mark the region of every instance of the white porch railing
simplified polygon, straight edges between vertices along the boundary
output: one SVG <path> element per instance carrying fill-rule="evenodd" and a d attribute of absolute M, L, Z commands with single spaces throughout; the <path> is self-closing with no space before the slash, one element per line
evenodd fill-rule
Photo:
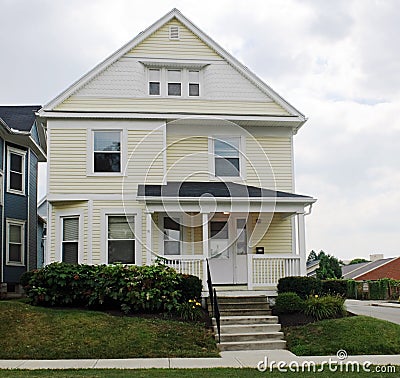
<path fill-rule="evenodd" d="M 250 290 L 256 287 L 261 287 L 276 286 L 280 278 L 291 276 L 296 276 L 300 275 L 300 257 L 291 255 L 281 256 L 283 255 L 266 255 L 248 254 L 248 286 Z"/>
<path fill-rule="evenodd" d="M 196 276 L 203 280 L 204 280 L 203 273 L 205 272 L 204 267 L 205 260 L 202 256 L 190 255 L 184 255 L 180 256 L 176 256 L 172 257 L 166 256 L 156 256 L 163 260 L 164 264 L 175 269 L 178 272 L 184 274 L 188 274 Z"/>

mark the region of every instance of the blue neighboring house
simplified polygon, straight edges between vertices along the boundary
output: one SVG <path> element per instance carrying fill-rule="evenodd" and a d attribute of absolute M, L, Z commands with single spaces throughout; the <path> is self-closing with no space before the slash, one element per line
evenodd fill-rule
<path fill-rule="evenodd" d="M 0 209 L 1 213 L 0 224 L 0 244 L 1 248 L 0 261 L 0 273 L 1 291 L 11 293 L 19 291 L 19 281 L 21 274 L 38 266 L 37 235 L 38 222 L 37 205 L 38 162 L 46 162 L 46 135 L 44 127 L 36 118 L 35 113 L 42 106 L 0 106 Z"/>

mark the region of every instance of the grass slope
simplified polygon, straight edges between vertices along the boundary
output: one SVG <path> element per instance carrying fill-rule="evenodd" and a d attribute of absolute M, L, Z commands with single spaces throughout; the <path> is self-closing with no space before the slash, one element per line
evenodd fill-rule
<path fill-rule="evenodd" d="M 36 307 L 31 306 L 18 301 L 0 301 L 0 359 L 69 359 L 163 357 L 213 357 L 218 356 L 215 342 L 210 332 L 205 329 L 204 325 L 165 319 L 133 317 L 118 317 L 95 311 L 67 310 L 59 310 Z"/>
<path fill-rule="evenodd" d="M 400 325 L 385 321 L 365 316 L 354 316 L 338 319 L 326 320 L 301 326 L 289 327 L 284 327 L 283 331 L 287 342 L 287 348 L 298 356 L 327 355 L 335 355 L 338 350 L 343 349 L 350 355 L 373 354 L 385 355 L 386 354 L 400 354 Z"/>

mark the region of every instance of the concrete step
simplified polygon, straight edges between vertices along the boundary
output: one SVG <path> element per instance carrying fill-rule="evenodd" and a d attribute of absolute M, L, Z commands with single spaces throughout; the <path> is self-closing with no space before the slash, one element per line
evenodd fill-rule
<path fill-rule="evenodd" d="M 221 325 L 221 334 L 231 334 L 252 333 L 265 333 L 278 332 L 282 329 L 280 324 L 235 324 L 233 325 Z M 214 326 L 214 332 L 217 333 L 217 328 L 218 327 Z"/>
<path fill-rule="evenodd" d="M 267 315 L 271 315 L 271 310 L 262 309 L 244 308 L 235 308 L 229 309 L 220 308 L 220 315 L 223 316 L 242 316 L 249 315 L 254 316 L 259 315 L 257 316 Z"/>
<path fill-rule="evenodd" d="M 218 302 L 219 304 L 232 303 L 237 303 L 241 304 L 248 303 L 267 303 L 268 305 L 267 297 L 263 296 L 252 296 L 232 297 L 220 297 L 218 294 Z"/>
<path fill-rule="evenodd" d="M 221 343 L 230 342 L 237 342 L 258 341 L 283 340 L 283 332 L 260 333 L 245 333 L 229 334 L 225 334 L 221 332 L 221 336 L 220 337 Z M 216 334 L 215 338 L 218 340 L 218 336 Z"/>
<path fill-rule="evenodd" d="M 238 325 L 261 324 L 278 324 L 278 317 L 269 315 L 256 315 L 250 316 L 221 316 L 220 321 L 221 325 L 235 325 L 240 324 Z M 217 324 L 214 318 L 212 320 L 212 324 L 215 325 Z"/>
<path fill-rule="evenodd" d="M 258 341 L 236 342 L 223 342 L 217 345 L 220 351 L 228 351 L 251 350 L 269 350 L 286 349 L 286 341 L 282 340 L 271 340 L 267 341 Z"/>
<path fill-rule="evenodd" d="M 269 304 L 266 302 L 247 302 L 243 303 L 237 302 L 229 302 L 225 303 L 218 303 L 220 309 L 238 308 L 242 308 L 244 307 L 249 308 L 260 309 L 264 309 L 269 310 L 270 308 Z M 211 305 L 209 303 L 208 307 L 210 311 Z"/>

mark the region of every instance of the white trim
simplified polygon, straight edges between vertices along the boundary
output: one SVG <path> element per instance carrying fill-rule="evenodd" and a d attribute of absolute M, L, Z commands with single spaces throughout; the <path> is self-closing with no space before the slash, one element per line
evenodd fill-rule
<path fill-rule="evenodd" d="M 125 208 L 110 208 L 102 209 L 100 213 L 101 217 L 100 222 L 100 249 L 100 260 L 102 264 L 108 264 L 107 231 L 108 233 L 107 224 L 107 216 L 119 216 L 117 215 L 126 216 L 133 216 L 135 225 L 134 224 L 135 229 L 134 233 L 135 239 L 135 265 L 142 265 L 142 256 L 143 250 L 142 243 L 143 243 L 142 236 L 143 238 L 142 229 L 142 211 L 140 208 L 130 207 Z"/>
<path fill-rule="evenodd" d="M 0 206 L 4 206 L 4 175 L 2 171 L 0 171 Z M 2 218 L 3 220 L 3 217 Z"/>
<path fill-rule="evenodd" d="M 112 64 L 147 38 L 165 24 L 175 17 L 179 21 L 192 32 L 196 35 L 212 49 L 236 69 L 240 73 L 280 105 L 288 112 L 301 118 L 303 123 L 306 121 L 306 117 L 289 103 L 285 100 L 246 67 L 197 27 L 178 10 L 175 8 L 161 18 L 132 40 L 123 46 L 113 54 L 100 63 L 47 104 L 38 112 L 41 117 L 44 110 L 52 110 L 58 105 Z"/>
<path fill-rule="evenodd" d="M 92 265 L 93 263 L 93 253 L 92 249 L 93 237 L 93 200 L 89 200 L 88 202 L 87 215 L 87 223 L 88 221 L 87 229 L 88 227 L 87 236 L 87 257 L 86 255 L 87 264 Z"/>
<path fill-rule="evenodd" d="M 163 132 L 163 178 L 162 183 L 163 185 L 167 184 L 168 175 L 167 158 L 167 147 L 168 149 L 167 142 L 167 125 L 165 122 L 162 128 Z"/>
<path fill-rule="evenodd" d="M 47 224 L 46 244 L 45 248 L 44 265 L 50 264 L 52 262 L 51 259 L 51 241 L 53 237 L 52 232 L 53 232 L 52 227 L 52 222 L 53 218 L 52 217 L 53 206 L 49 201 L 47 204 L 47 215 L 48 213 L 47 219 L 48 217 Z M 54 221 L 56 222 L 56 218 L 54 218 Z M 56 227 L 56 223 L 55 223 L 55 227 Z"/>
<path fill-rule="evenodd" d="M 26 157 L 27 151 L 8 146 L 7 147 L 7 192 L 19 195 L 25 196 L 26 188 L 25 189 L 26 183 L 27 168 L 26 165 Z M 11 164 L 11 154 L 18 155 L 22 157 L 22 189 L 21 191 L 14 189 L 10 188 L 10 184 Z"/>
<path fill-rule="evenodd" d="M 25 266 L 26 241 L 25 239 L 26 231 L 26 221 L 24 220 L 15 219 L 11 218 L 7 218 L 6 221 L 6 265 L 9 266 Z M 10 262 L 9 255 L 9 226 L 11 225 L 20 226 L 21 228 L 20 234 L 21 238 L 21 262 L 11 261 Z"/>
<path fill-rule="evenodd" d="M 160 212 L 158 215 L 158 226 L 159 232 L 159 254 L 166 257 L 166 258 L 173 259 L 178 256 L 182 256 L 186 255 L 185 242 L 187 234 L 187 230 L 185 226 L 183 226 L 183 214 L 178 212 L 174 213 L 165 213 Z M 177 219 L 180 226 L 180 236 L 179 245 L 180 255 L 165 255 L 164 246 L 164 218 L 169 218 L 173 220 Z"/>
<path fill-rule="evenodd" d="M 130 200 L 135 201 L 137 197 L 135 194 L 94 194 L 90 193 L 86 194 L 73 194 L 67 193 L 63 194 L 61 193 L 59 194 L 48 194 L 47 197 L 48 202 L 70 202 L 74 201 L 77 202 L 81 202 L 91 200 L 104 200 L 117 201 Z"/>
<path fill-rule="evenodd" d="M 301 276 L 305 276 L 307 275 L 306 268 L 306 254 L 305 233 L 305 222 L 304 217 L 305 217 L 304 213 L 300 213 L 298 214 L 297 215 L 298 231 L 298 243 L 300 262 L 300 274 Z"/>
<path fill-rule="evenodd" d="M 84 228 L 84 213 L 83 209 L 74 209 L 72 210 L 61 210 L 55 212 L 55 225 L 56 229 L 55 238 L 55 261 L 62 262 L 62 241 L 63 223 L 62 219 L 69 217 L 79 217 L 79 229 L 78 252 L 78 263 L 81 264 L 84 262 Z M 50 233 L 49 238 L 50 240 Z"/>
<path fill-rule="evenodd" d="M 146 265 L 151 265 L 152 261 L 153 245 L 153 223 L 152 216 L 153 212 L 145 212 L 146 214 L 146 245 L 145 243 L 146 251 Z"/>
<path fill-rule="evenodd" d="M 126 129 L 115 129 L 105 128 L 97 129 L 96 127 L 92 127 L 87 129 L 87 176 L 125 176 L 124 171 L 124 167 L 126 167 L 127 157 L 127 146 L 128 142 L 127 131 Z M 94 136 L 95 132 L 120 132 L 120 172 L 94 172 Z"/>

